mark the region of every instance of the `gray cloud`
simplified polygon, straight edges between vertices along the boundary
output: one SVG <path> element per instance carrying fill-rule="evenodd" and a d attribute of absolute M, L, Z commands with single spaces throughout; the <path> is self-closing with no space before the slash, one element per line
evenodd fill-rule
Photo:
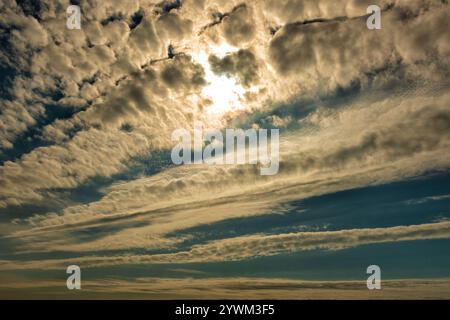
<path fill-rule="evenodd" d="M 253 84 L 258 82 L 259 78 L 259 66 L 256 58 L 254 54 L 249 50 L 239 50 L 238 52 L 230 54 L 222 58 L 212 55 L 209 58 L 209 62 L 211 65 L 212 71 L 218 74 L 222 74 L 230 76 L 236 76 L 243 85 L 247 87 Z"/>
<path fill-rule="evenodd" d="M 222 25 L 223 33 L 225 38 L 231 45 L 238 46 L 242 45 L 249 42 L 254 38 L 255 34 L 255 23 L 253 19 L 253 13 L 251 8 L 244 4 L 237 7 L 229 14 L 223 18 Z"/>
<path fill-rule="evenodd" d="M 319 21 L 315 23 L 294 22 L 286 24 L 282 29 L 278 31 L 270 43 L 269 56 L 280 75 L 289 76 L 304 87 L 304 91 L 319 90 L 329 91 L 339 87 L 347 87 L 356 81 L 363 85 L 372 79 L 367 75 L 378 70 L 387 70 L 388 74 L 394 75 L 399 65 L 406 69 L 407 77 L 417 81 L 418 77 L 428 81 L 436 77 L 446 78 L 446 72 L 439 71 L 439 64 L 447 71 L 448 61 L 447 43 L 449 43 L 448 34 L 444 33 L 445 23 L 450 14 L 448 5 L 433 1 L 431 5 L 421 4 L 429 10 L 410 15 L 411 8 L 418 9 L 413 5 L 409 6 L 402 3 L 383 13 L 383 28 L 374 32 L 368 31 L 365 25 L 366 17 L 345 17 L 341 19 Z M 419 44 L 422 37 L 427 40 L 425 46 Z M 434 75 L 427 71 L 430 67 L 430 61 L 434 70 Z"/>
<path fill-rule="evenodd" d="M 202 66 L 198 64 L 192 62 L 191 58 L 187 56 L 180 56 L 176 57 L 177 64 L 171 64 L 163 68 L 160 75 L 162 80 L 169 88 L 173 88 L 178 90 L 182 89 L 188 92 L 192 90 L 199 89 L 205 85 L 206 85 L 205 74 Z"/>

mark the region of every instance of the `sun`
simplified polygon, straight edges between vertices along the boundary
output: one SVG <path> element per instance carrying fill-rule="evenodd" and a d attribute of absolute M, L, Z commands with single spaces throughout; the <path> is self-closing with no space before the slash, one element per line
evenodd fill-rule
<path fill-rule="evenodd" d="M 206 113 L 213 116 L 221 116 L 227 113 L 239 110 L 245 109 L 245 105 L 242 103 L 246 90 L 239 84 L 235 78 L 223 75 L 218 75 L 213 72 L 209 63 L 208 58 L 211 53 L 221 58 L 230 53 L 238 51 L 239 49 L 229 45 L 226 42 L 218 46 L 209 46 L 208 50 L 200 51 L 194 55 L 194 59 L 201 64 L 205 71 L 205 77 L 207 84 L 202 91 L 202 96 L 209 98 L 213 103 L 207 108 Z"/>

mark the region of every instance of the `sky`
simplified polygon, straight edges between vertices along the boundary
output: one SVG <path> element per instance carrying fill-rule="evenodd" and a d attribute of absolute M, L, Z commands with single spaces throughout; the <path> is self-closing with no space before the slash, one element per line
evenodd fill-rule
<path fill-rule="evenodd" d="M 61 299 L 159 299 L 200 298 L 342 299 L 450 298 L 450 14 L 450 6 L 446 0 L 194 0 L 174 1 L 19 0 L 0 2 L 0 299 L 30 298 Z M 215 164 L 175 165 L 171 159 L 172 133 L 180 128 L 192 132 L 195 122 L 212 129 L 279 129 L 279 171 L 276 175 L 262 176 L 256 165 L 225 165 Z M 72 264 L 81 267 L 81 290 L 68 290 L 66 268 Z M 382 290 L 368 290 L 366 284 L 370 264 L 381 268 Z M 367 6 L 377 4 L 381 9 L 381 29 L 367 29 Z M 78 5 L 81 9 L 81 29 L 67 29 L 67 6 Z"/>

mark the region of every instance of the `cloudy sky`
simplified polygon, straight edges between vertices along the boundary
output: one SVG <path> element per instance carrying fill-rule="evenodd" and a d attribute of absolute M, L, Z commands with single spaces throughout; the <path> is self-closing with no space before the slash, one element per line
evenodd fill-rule
<path fill-rule="evenodd" d="M 450 6 L 446 0 L 204 0 L 164 1 L 148 0 L 19 0 L 0 3 L 0 297 L 91 298 L 343 298 L 347 297 L 370 298 L 450 298 L 450 32 Z M 263 177 L 254 165 L 173 165 L 170 156 L 174 143 L 170 136 L 175 129 L 192 128 L 195 120 L 207 128 L 280 128 L 280 169 L 277 175 Z M 82 291 L 69 291 L 66 287 L 66 266 L 78 264 L 82 271 Z M 373 264 L 381 266 L 383 291 L 366 290 L 366 268 Z M 367 6 L 377 4 L 382 10 L 382 29 L 367 29 Z M 81 7 L 81 29 L 68 30 L 66 9 L 71 3 Z M 175 57 L 168 58 L 168 45 L 174 47 Z"/>

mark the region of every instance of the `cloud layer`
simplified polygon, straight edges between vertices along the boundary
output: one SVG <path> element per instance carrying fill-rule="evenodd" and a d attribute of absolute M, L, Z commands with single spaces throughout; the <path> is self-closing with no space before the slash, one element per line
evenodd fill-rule
<path fill-rule="evenodd" d="M 136 264 L 172 264 L 240 261 L 295 252 L 346 249 L 369 244 L 450 238 L 448 221 L 427 220 L 421 224 L 401 223 L 396 226 L 310 232 L 267 234 L 264 227 L 250 235 L 235 237 L 216 236 L 197 244 L 197 234 L 189 230 L 229 221 L 289 212 L 289 203 L 337 192 L 400 181 L 431 172 L 444 172 L 450 168 L 450 93 L 449 89 L 450 55 L 450 7 L 445 0 L 389 0 L 377 1 L 382 10 L 382 30 L 368 30 L 366 25 L 368 1 L 296 0 L 226 1 L 185 0 L 182 5 L 169 1 L 91 1 L 81 3 L 82 29 L 69 31 L 65 26 L 68 0 L 30 2 L 13 0 L 0 5 L 0 65 L 2 92 L 0 99 L 0 236 L 6 241 L 0 269 L 61 268 L 68 262 L 78 262 L 90 267 Z M 261 177 L 256 166 L 174 166 L 165 160 L 174 144 L 170 134 L 181 127 L 192 131 L 193 121 L 199 121 L 207 128 L 281 128 L 279 175 Z M 446 199 L 430 193 L 425 199 Z M 19 259 L 29 254 L 37 254 L 35 259 Z"/>

